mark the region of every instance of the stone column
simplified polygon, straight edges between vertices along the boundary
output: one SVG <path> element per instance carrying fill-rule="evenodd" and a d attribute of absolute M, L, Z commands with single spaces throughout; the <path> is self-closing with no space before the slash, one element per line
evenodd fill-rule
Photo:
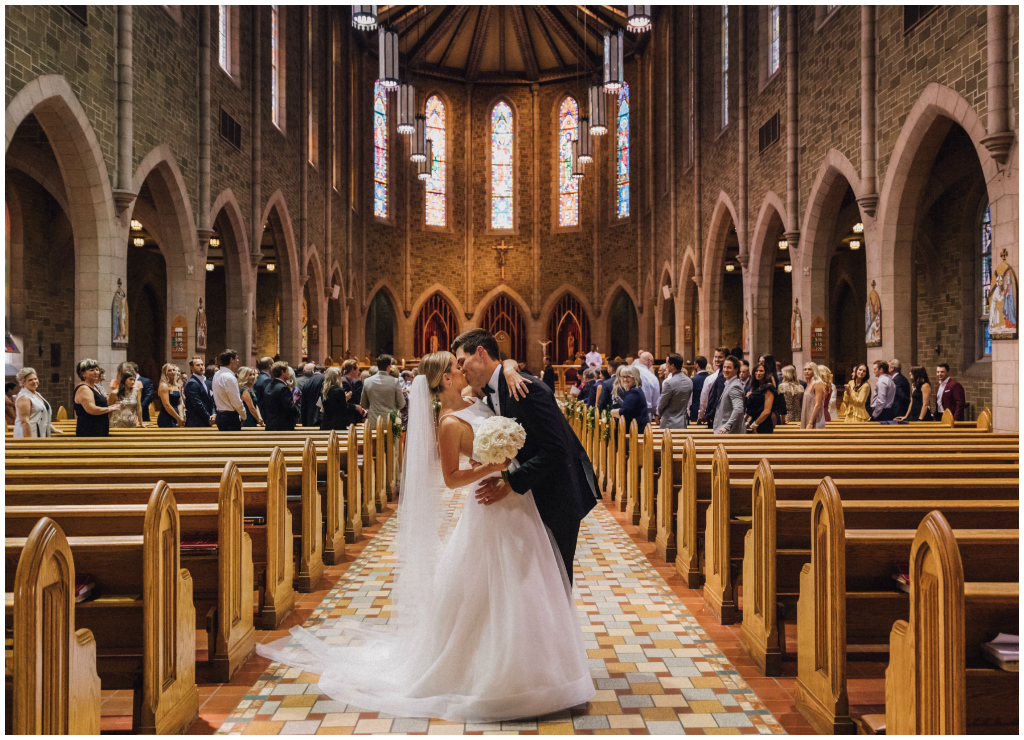
<path fill-rule="evenodd" d="M 295 328 L 296 333 L 301 334 L 301 306 L 303 290 L 306 282 L 309 256 L 308 215 L 310 132 L 309 118 L 310 112 L 310 89 L 312 77 L 311 61 L 312 41 L 309 31 L 310 17 L 313 12 L 312 6 L 302 6 L 305 10 L 305 19 L 300 67 L 302 71 L 300 78 L 301 89 L 300 106 L 301 125 L 299 163 L 300 206 L 299 221 L 298 270 L 299 278 L 298 283 L 299 295 L 296 302 L 298 324 Z M 311 294 L 310 299 L 316 301 L 317 297 Z"/>
<path fill-rule="evenodd" d="M 252 293 L 245 296 L 243 330 L 249 343 L 254 332 L 253 325 L 256 321 L 256 292 L 258 288 L 258 265 L 261 259 L 261 245 L 263 229 L 262 216 L 262 91 L 262 6 L 254 6 L 252 10 L 253 16 L 251 114 L 252 141 L 251 148 L 251 235 L 249 247 Z M 257 353 L 257 347 L 250 347 L 250 353 L 255 357 Z"/>
<path fill-rule="evenodd" d="M 531 301 L 531 311 L 534 321 L 539 318 L 542 303 L 540 293 L 540 230 L 539 207 L 540 200 L 539 145 L 539 84 L 532 84 L 531 89 L 533 136 L 532 152 L 533 170 L 533 198 L 534 208 L 532 250 L 533 283 Z M 537 366 L 536 361 L 532 366 Z"/>
<path fill-rule="evenodd" d="M 1007 32 L 1007 5 L 987 5 L 987 78 L 988 82 L 987 95 L 988 135 L 981 142 L 998 162 L 1005 164 L 1014 138 L 1014 132 L 1009 130 L 1008 119 L 1009 102 Z"/>
<path fill-rule="evenodd" d="M 465 309 L 471 316 L 473 303 L 473 259 L 474 237 L 474 195 L 472 185 L 473 142 L 472 135 L 472 103 L 473 83 L 466 83 L 466 105 L 465 126 L 466 148 L 466 201 L 467 207 L 466 226 L 465 261 L 465 298 L 464 303 Z"/>
<path fill-rule="evenodd" d="M 789 230 L 785 235 L 793 255 L 799 246 L 800 229 L 799 198 L 799 137 L 798 97 L 797 34 L 797 6 L 790 5 L 786 10 L 787 31 L 786 46 L 786 57 L 787 157 L 787 208 L 790 224 Z"/>
<path fill-rule="evenodd" d="M 133 172 L 134 168 L 133 155 L 133 13 L 131 5 L 122 5 L 118 7 L 117 52 L 117 185 L 113 192 L 116 209 L 119 215 L 133 202 L 137 194 L 132 191 Z"/>
<path fill-rule="evenodd" d="M 738 39 L 736 60 L 739 74 L 737 87 L 738 97 L 738 118 L 737 122 L 738 144 L 738 173 L 737 234 L 739 245 L 738 259 L 745 274 L 749 257 L 748 232 L 748 115 L 746 64 L 746 29 L 745 6 L 737 5 Z M 746 286 L 748 276 L 744 274 L 744 285 Z"/>
<path fill-rule="evenodd" d="M 203 4 L 200 8 L 200 48 L 199 81 L 200 100 L 199 111 L 199 143 L 198 226 L 199 246 L 204 255 L 212 230 L 210 207 L 211 171 L 211 94 L 210 90 L 211 62 L 210 36 L 212 31 L 211 22 L 211 6 Z"/>
<path fill-rule="evenodd" d="M 862 5 L 861 10 L 861 183 L 862 195 L 857 199 L 862 212 L 874 218 L 878 201 L 876 170 L 876 41 L 875 27 L 876 7 L 871 5 Z"/>
<path fill-rule="evenodd" d="M 692 108 L 690 112 L 693 129 L 693 188 L 695 269 L 694 282 L 699 290 L 702 285 L 704 268 L 703 263 L 703 243 L 701 193 L 702 178 L 701 161 L 701 136 L 700 115 L 701 109 L 698 82 L 700 72 L 699 35 L 699 6 L 690 6 L 690 59 L 689 90 Z M 699 327 L 693 327 L 694 332 L 699 332 Z M 700 346 L 705 346 L 703 339 Z"/>

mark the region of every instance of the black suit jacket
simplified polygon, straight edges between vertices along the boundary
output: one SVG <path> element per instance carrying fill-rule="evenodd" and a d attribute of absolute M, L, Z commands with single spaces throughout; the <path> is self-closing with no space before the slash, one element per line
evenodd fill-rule
<path fill-rule="evenodd" d="M 912 396 L 911 387 L 908 379 L 900 373 L 896 373 L 892 376 L 896 389 L 896 396 L 894 400 L 897 412 L 895 416 L 903 416 L 908 413 L 912 400 Z"/>
<path fill-rule="evenodd" d="M 704 418 L 710 427 L 714 425 L 714 420 L 718 405 L 722 397 L 726 382 L 724 374 L 720 371 L 709 393 Z"/>
<path fill-rule="evenodd" d="M 349 399 L 350 403 L 358 405 L 361 399 L 363 383 L 362 380 L 353 380 L 347 377 L 342 377 L 342 387 L 347 391 L 351 391 L 353 396 Z"/>
<path fill-rule="evenodd" d="M 706 370 L 699 372 L 691 378 L 693 388 L 689 407 L 688 416 L 690 422 L 696 422 L 699 413 L 700 399 L 704 383 L 709 374 Z"/>
<path fill-rule="evenodd" d="M 209 427 L 209 419 L 215 412 L 215 405 L 212 393 L 208 391 L 205 378 L 201 381 L 193 374 L 185 384 L 183 388 L 183 393 L 185 397 L 186 421 L 186 427 Z"/>
<path fill-rule="evenodd" d="M 303 426 L 320 426 L 321 411 L 317 406 L 317 402 L 320 398 L 324 381 L 324 373 L 315 373 L 304 386 L 302 390 L 301 401 L 301 418 Z"/>
<path fill-rule="evenodd" d="M 597 386 L 599 384 L 595 381 L 586 385 L 581 391 L 578 398 L 587 406 L 594 406 Z"/>
<path fill-rule="evenodd" d="M 260 409 L 261 414 L 263 414 L 262 405 L 267 388 L 271 380 L 269 372 L 261 371 L 254 383 L 253 387 L 253 391 L 257 405 Z"/>
<path fill-rule="evenodd" d="M 553 366 L 549 364 L 544 368 L 542 376 L 542 381 L 549 389 L 553 390 L 555 385 L 555 372 Z"/>
<path fill-rule="evenodd" d="M 278 378 L 272 380 L 266 389 L 263 404 L 261 410 L 267 431 L 290 431 L 294 430 L 299 420 L 299 408 L 294 404 L 292 388 Z"/>
<path fill-rule="evenodd" d="M 149 406 L 155 397 L 155 391 L 152 383 L 148 378 L 140 377 L 137 382 L 141 387 L 140 403 L 142 408 L 142 420 L 146 422 L 150 421 Z"/>
<path fill-rule="evenodd" d="M 600 397 L 597 400 L 597 408 L 600 413 L 606 410 L 611 410 L 613 406 L 613 396 L 614 377 L 598 382 L 602 389 Z"/>
<path fill-rule="evenodd" d="M 532 383 L 527 386 L 527 395 L 518 401 L 511 397 L 504 374 L 499 373 L 498 392 L 501 415 L 515 419 L 526 430 L 526 441 L 516 458 L 520 466 L 508 475 L 512 490 L 522 494 L 532 490 L 542 521 L 555 533 L 567 526 L 578 527 L 581 520 L 595 507 L 598 495 L 593 468 L 588 456 L 558 407 L 552 392 L 534 377 L 525 375 Z"/>

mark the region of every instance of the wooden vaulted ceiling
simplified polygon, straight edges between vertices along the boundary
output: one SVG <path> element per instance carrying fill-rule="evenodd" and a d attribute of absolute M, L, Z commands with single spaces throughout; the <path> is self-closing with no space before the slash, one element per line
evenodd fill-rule
<path fill-rule="evenodd" d="M 400 39 L 401 65 L 419 73 L 457 80 L 487 83 L 525 83 L 544 82 L 595 73 L 603 68 L 603 33 L 626 28 L 626 6 L 546 5 L 490 5 L 468 6 L 434 5 L 378 5 L 378 23 L 397 29 Z M 650 33 L 635 34 L 627 31 L 625 35 L 625 55 L 629 57 L 647 43 Z M 368 48 L 375 49 L 376 32 L 362 32 Z"/>

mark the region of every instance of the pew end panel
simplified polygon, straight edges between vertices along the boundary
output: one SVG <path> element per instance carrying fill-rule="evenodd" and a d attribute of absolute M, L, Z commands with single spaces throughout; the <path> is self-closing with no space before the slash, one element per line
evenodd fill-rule
<path fill-rule="evenodd" d="M 373 434 L 369 421 L 365 421 L 360 425 L 361 431 L 361 448 L 362 464 L 361 468 L 362 476 L 362 523 L 363 527 L 370 526 L 376 522 L 377 502 L 375 483 L 375 472 Z"/>
<path fill-rule="evenodd" d="M 674 445 L 671 430 L 664 430 L 662 434 L 661 461 L 657 485 L 656 532 L 656 553 L 667 562 L 674 562 L 677 555 L 675 518 L 677 514 L 677 504 L 676 491 L 674 486 L 673 465 Z"/>
<path fill-rule="evenodd" d="M 719 444 L 714 455 L 712 465 L 712 504 L 707 510 L 705 542 L 705 571 L 704 600 L 710 611 L 725 625 L 734 623 L 738 617 L 734 579 L 732 574 L 730 525 L 731 517 L 731 508 L 729 478 L 729 460 L 724 446 Z"/>
<path fill-rule="evenodd" d="M 303 449 L 301 507 L 301 535 L 299 565 L 296 581 L 296 590 L 302 593 L 309 593 L 315 590 L 324 570 L 322 555 L 323 546 L 322 523 L 322 500 L 317 486 L 316 465 L 316 447 L 312 439 L 307 437 Z"/>
<path fill-rule="evenodd" d="M 652 427 L 649 423 L 643 434 L 641 452 L 638 459 L 641 466 L 639 481 L 639 504 L 640 514 L 638 523 L 640 534 L 644 539 L 651 541 L 656 539 L 657 529 L 657 517 L 655 493 L 656 477 L 654 467 L 654 455 L 655 439 Z"/>
<path fill-rule="evenodd" d="M 337 431 L 332 430 L 327 441 L 327 449 L 325 518 L 324 542 L 322 558 L 325 565 L 336 565 L 344 562 L 345 529 L 345 498 L 340 443 Z"/>
<path fill-rule="evenodd" d="M 687 588 L 699 589 L 701 576 L 698 552 L 697 531 L 696 472 L 697 449 L 692 436 L 687 436 L 682 447 L 682 460 L 676 519 L 677 539 L 676 571 L 687 581 Z"/>
<path fill-rule="evenodd" d="M 350 544 L 356 542 L 361 536 L 362 529 L 361 502 L 361 478 L 359 464 L 359 455 L 357 435 L 357 426 L 353 424 L 347 429 L 347 460 L 345 474 L 345 489 L 347 493 L 344 530 L 345 542 Z"/>
<path fill-rule="evenodd" d="M 628 445 L 626 451 L 625 507 L 623 510 L 634 526 L 639 524 L 641 512 L 638 498 L 639 494 L 639 474 L 642 451 L 639 446 L 639 439 L 638 426 L 635 420 L 629 424 L 628 435 Z"/>
<path fill-rule="evenodd" d="M 781 675 L 784 646 L 784 631 L 778 620 L 775 559 L 776 553 L 776 501 L 774 479 L 769 461 L 766 457 L 759 463 L 752 490 L 753 525 L 744 538 L 743 580 L 744 599 L 740 640 L 756 664 L 769 676 Z"/>
<path fill-rule="evenodd" d="M 275 629 L 294 608 L 295 592 L 293 588 L 294 569 L 292 515 L 287 506 L 287 472 L 281 447 L 275 447 L 269 460 L 267 478 L 267 544 L 264 601 L 261 617 L 262 629 Z"/>

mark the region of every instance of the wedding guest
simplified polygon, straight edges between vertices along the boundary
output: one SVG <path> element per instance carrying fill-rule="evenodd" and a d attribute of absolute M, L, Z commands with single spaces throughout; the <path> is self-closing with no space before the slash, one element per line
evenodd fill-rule
<path fill-rule="evenodd" d="M 691 379 L 692 383 L 692 394 L 688 413 L 690 422 L 697 422 L 700 406 L 700 400 L 702 396 L 705 382 L 709 376 L 707 369 L 708 362 L 706 358 L 702 356 L 698 356 L 695 360 L 695 372 Z"/>
<path fill-rule="evenodd" d="M 724 379 L 719 383 L 721 376 L 721 366 L 729 350 L 724 346 L 715 349 L 712 360 L 712 372 L 706 377 L 702 387 L 697 419 L 698 423 L 713 420 L 717 404 L 717 398 L 720 398 L 721 389 L 724 385 Z M 719 387 L 715 395 L 715 402 L 711 405 L 712 396 L 711 392 L 717 384 Z"/>
<path fill-rule="evenodd" d="M 185 400 L 185 407 L 186 427 L 205 427 L 214 425 L 216 408 L 212 392 L 207 385 L 205 374 L 205 362 L 202 357 L 196 356 L 188 361 L 191 372 L 189 379 L 185 382 L 182 393 Z"/>
<path fill-rule="evenodd" d="M 180 369 L 174 364 L 168 363 L 162 366 L 160 381 L 158 385 L 157 398 L 159 402 L 160 409 L 157 420 L 158 427 L 169 428 L 179 426 L 184 426 L 184 419 L 181 413 L 181 376 Z"/>
<path fill-rule="evenodd" d="M 768 372 L 763 361 L 756 366 L 751 381 L 751 391 L 746 400 L 746 414 L 749 420 L 747 431 L 758 434 L 772 434 L 775 426 L 772 416 L 775 398 L 778 394 L 775 384 L 775 377 L 773 373 Z"/>
<path fill-rule="evenodd" d="M 265 391 L 271 380 L 270 369 L 274 361 L 272 357 L 263 357 L 258 362 L 256 368 L 258 375 L 253 384 L 253 391 L 257 405 L 261 405 Z"/>
<path fill-rule="evenodd" d="M 354 404 L 360 414 L 361 418 L 365 418 L 366 412 L 364 408 L 358 405 L 358 401 L 361 397 L 363 384 L 360 378 L 360 374 L 356 360 L 349 359 L 342 364 L 343 386 L 347 392 L 351 392 L 350 402 Z"/>
<path fill-rule="evenodd" d="M 75 388 L 74 399 L 74 406 L 76 418 L 76 437 L 86 437 L 109 436 L 109 421 L 106 415 L 120 409 L 119 403 L 108 407 L 106 396 L 100 391 L 102 371 L 97 360 L 87 358 L 79 362 L 76 367 L 76 374 L 82 382 Z"/>
<path fill-rule="evenodd" d="M 940 417 L 947 408 L 952 412 L 955 421 L 964 421 L 966 403 L 964 390 L 961 384 L 950 376 L 948 363 L 940 363 L 937 367 L 936 373 L 939 386 L 936 392 L 936 405 Z"/>
<path fill-rule="evenodd" d="M 618 409 L 613 409 L 612 415 L 622 418 L 625 422 L 628 430 L 635 419 L 638 433 L 642 434 L 650 422 L 647 399 L 642 390 L 643 382 L 639 369 L 634 365 L 629 366 L 623 365 L 616 372 L 616 376 L 614 394 L 620 398 L 620 405 Z"/>
<path fill-rule="evenodd" d="M 786 413 L 785 417 L 787 422 L 801 424 L 801 419 L 804 388 L 797 380 L 796 369 L 792 364 L 783 367 L 781 373 L 783 379 L 778 388 L 779 394 L 784 400 L 786 408 Z"/>
<path fill-rule="evenodd" d="M 891 421 L 897 416 L 896 409 L 896 389 L 895 384 L 889 373 L 888 363 L 884 361 L 874 361 L 873 368 L 876 378 L 876 385 L 873 393 L 872 404 L 872 419 L 876 421 Z"/>
<path fill-rule="evenodd" d="M 653 415 L 657 410 L 661 394 L 660 383 L 653 370 L 654 364 L 654 359 L 653 354 L 647 351 L 641 351 L 638 358 L 634 361 L 633 366 L 639 370 L 643 381 L 643 391 L 647 400 L 649 412 Z"/>
<path fill-rule="evenodd" d="M 801 429 L 825 429 L 825 410 L 827 402 L 827 393 L 825 385 L 821 379 L 817 364 L 808 361 L 804 366 L 804 378 L 807 385 L 803 396 L 801 414 Z"/>
<path fill-rule="evenodd" d="M 17 412 L 14 399 L 19 395 L 20 389 L 18 383 L 14 382 L 5 382 L 5 417 L 7 426 L 13 428 L 16 420 Z"/>
<path fill-rule="evenodd" d="M 295 385 L 301 390 L 302 390 L 312 377 L 314 373 L 314 363 L 310 362 L 306 362 L 302 367 L 301 375 L 297 377 Z"/>
<path fill-rule="evenodd" d="M 657 410 L 659 418 L 659 426 L 664 429 L 682 429 L 687 427 L 690 401 L 694 388 L 694 382 L 681 371 L 684 363 L 681 355 L 674 353 L 669 355 L 663 367 L 667 369 L 668 376 L 662 384 L 662 390 Z"/>
<path fill-rule="evenodd" d="M 16 412 L 16 422 L 13 429 L 13 438 L 50 437 L 54 432 L 63 433 L 52 427 L 52 410 L 50 405 L 38 391 L 39 383 L 38 375 L 33 368 L 28 367 L 21 370 L 16 376 L 22 390 L 18 394 L 15 402 Z"/>
<path fill-rule="evenodd" d="M 833 382 L 833 376 L 831 370 L 827 367 L 823 365 L 818 365 L 819 375 L 825 386 L 827 396 L 825 408 L 825 414 L 826 422 L 834 420 L 838 418 L 838 411 L 836 405 L 836 399 L 837 393 L 836 388 Z"/>
<path fill-rule="evenodd" d="M 213 395 L 216 412 L 216 425 L 220 431 L 240 431 L 244 420 L 247 416 L 245 406 L 241 398 L 236 372 L 240 365 L 240 359 L 237 352 L 231 349 L 225 349 L 219 356 L 220 367 L 213 380 Z"/>
<path fill-rule="evenodd" d="M 549 356 L 543 356 L 544 369 L 542 375 L 542 382 L 553 392 L 555 388 L 555 371 Z"/>
<path fill-rule="evenodd" d="M 750 382 L 751 378 L 750 365 L 749 361 L 742 359 L 740 362 L 740 369 L 738 377 L 743 386 L 744 394 L 745 397 L 750 391 L 751 384 Z"/>
<path fill-rule="evenodd" d="M 599 412 L 610 411 L 614 408 L 618 407 L 618 400 L 614 394 L 617 369 L 623 365 L 622 361 L 613 360 L 609 366 L 610 372 L 608 377 L 600 382 L 601 390 L 598 397 L 597 406 Z"/>
<path fill-rule="evenodd" d="M 595 368 L 589 366 L 583 375 L 583 384 L 579 392 L 579 398 L 587 407 L 595 406 L 597 383 L 597 376 Z"/>
<path fill-rule="evenodd" d="M 901 362 L 897 359 L 892 359 L 889 363 L 890 375 L 895 385 L 896 390 L 895 413 L 896 416 L 907 417 L 911 403 L 911 386 L 908 380 L 901 372 Z"/>
<path fill-rule="evenodd" d="M 713 424 L 714 434 L 742 434 L 746 432 L 746 428 L 744 424 L 744 402 L 743 385 L 739 378 L 740 361 L 735 355 L 728 355 L 722 363 L 720 379 L 722 379 L 723 387 L 720 400 L 717 405 Z"/>
<path fill-rule="evenodd" d="M 367 410 L 367 420 L 375 425 L 378 418 L 388 421 L 392 411 L 399 411 L 405 407 L 406 401 L 405 395 L 400 389 L 398 381 L 389 374 L 388 370 L 393 362 L 393 358 L 387 354 L 382 354 L 377 359 L 377 366 L 380 372 L 364 381 L 359 404 Z"/>
<path fill-rule="evenodd" d="M 319 427 L 320 421 L 321 407 L 319 403 L 322 397 L 322 390 L 325 379 L 324 373 L 325 369 L 323 365 L 314 365 L 312 375 L 303 388 L 300 405 L 301 422 L 303 426 Z"/>
<path fill-rule="evenodd" d="M 777 426 L 785 423 L 787 414 L 786 402 L 784 396 L 778 392 L 778 388 L 781 381 L 781 373 L 777 363 L 772 354 L 766 354 L 759 357 L 758 363 L 764 365 L 766 374 L 766 379 L 771 380 L 775 390 L 773 406 L 771 412 L 773 424 Z"/>
<path fill-rule="evenodd" d="M 262 410 L 266 431 L 293 431 L 299 419 L 299 411 L 294 402 L 293 391 L 288 381 L 293 373 L 287 362 L 279 361 L 272 366 L 271 371 L 272 380 L 267 389 Z"/>
<path fill-rule="evenodd" d="M 256 370 L 247 366 L 239 367 L 237 378 L 241 399 L 246 410 L 246 415 L 241 427 L 255 427 L 264 425 L 260 409 L 255 397 L 254 386 L 257 376 Z"/>
<path fill-rule="evenodd" d="M 868 370 L 866 365 L 860 364 L 853 367 L 851 374 L 852 380 L 848 382 L 845 388 L 843 400 L 846 406 L 845 422 L 853 423 L 871 421 L 869 404 L 871 396 L 871 386 L 868 380 Z"/>
<path fill-rule="evenodd" d="M 933 421 L 934 419 L 931 409 L 932 388 L 926 371 L 923 366 L 916 366 L 911 369 L 911 376 L 913 380 L 912 402 L 908 413 L 903 417 L 898 417 L 897 421 L 907 420 L 912 421 Z"/>
<path fill-rule="evenodd" d="M 362 416 L 357 405 L 351 402 L 351 392 L 346 390 L 343 381 L 341 370 L 337 368 L 328 368 L 325 374 L 321 391 L 322 407 L 322 414 L 320 424 L 320 430 L 344 430 L 354 423 L 360 423 Z"/>
<path fill-rule="evenodd" d="M 109 428 L 136 428 L 143 427 L 141 416 L 141 389 L 136 382 L 136 375 L 130 367 L 122 371 L 115 391 L 111 392 L 107 398 L 108 405 L 119 404 L 121 409 L 109 414 Z"/>

